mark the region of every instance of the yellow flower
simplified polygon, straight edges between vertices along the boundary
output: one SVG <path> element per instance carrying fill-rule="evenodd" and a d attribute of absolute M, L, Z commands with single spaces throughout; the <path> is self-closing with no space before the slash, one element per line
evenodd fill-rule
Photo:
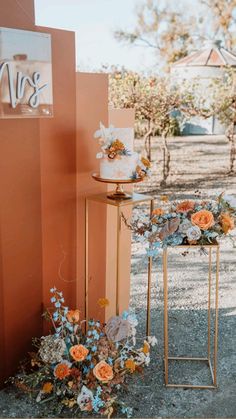
<path fill-rule="evenodd" d="M 133 359 L 129 359 L 125 361 L 125 368 L 127 368 L 131 373 L 135 373 L 134 372 L 136 368 L 136 365 Z"/>
<path fill-rule="evenodd" d="M 223 232 L 226 234 L 229 233 L 227 232 L 234 229 L 234 219 L 227 213 L 222 213 L 220 219 L 221 224 Z"/>
<path fill-rule="evenodd" d="M 147 341 L 144 341 L 144 345 L 142 349 L 142 351 L 145 355 L 149 353 L 150 351 L 150 346 Z"/>
<path fill-rule="evenodd" d="M 104 308 L 108 306 L 109 304 L 109 300 L 106 298 L 99 298 L 98 303 L 98 305 L 102 308 Z"/>
<path fill-rule="evenodd" d="M 142 156 L 141 161 L 145 167 L 150 168 L 151 166 L 151 164 L 149 160 L 143 157 Z"/>
<path fill-rule="evenodd" d="M 42 392 L 48 394 L 52 392 L 53 388 L 53 384 L 50 382 L 45 382 L 42 388 Z"/>
<path fill-rule="evenodd" d="M 163 202 L 168 202 L 169 200 L 168 196 L 165 195 L 161 195 L 163 196 L 160 196 L 160 200 Z"/>
<path fill-rule="evenodd" d="M 118 139 L 116 139 L 116 140 L 112 142 L 110 149 L 110 151 L 121 151 L 125 149 L 125 147 L 123 143 Z"/>

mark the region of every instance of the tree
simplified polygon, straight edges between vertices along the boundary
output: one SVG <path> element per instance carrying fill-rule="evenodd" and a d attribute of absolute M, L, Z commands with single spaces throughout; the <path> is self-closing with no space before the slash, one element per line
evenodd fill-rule
<path fill-rule="evenodd" d="M 196 4 L 198 14 L 195 7 L 193 15 L 174 2 L 169 0 L 165 0 L 165 6 L 157 0 L 143 0 L 143 2 L 136 12 L 136 24 L 133 30 L 127 31 L 122 29 L 115 31 L 114 35 L 117 40 L 135 45 L 139 45 L 146 46 L 153 50 L 157 58 L 161 58 L 161 62 L 165 64 L 164 69 L 168 69 L 172 63 L 184 57 L 194 50 L 201 47 L 204 40 L 211 39 L 219 39 L 227 49 L 232 50 L 236 45 L 236 0 L 198 0 L 199 8 Z"/>
<path fill-rule="evenodd" d="M 226 48 L 232 51 L 236 45 L 236 0 L 200 0 L 200 4 L 207 6 L 207 15 L 211 17 L 211 28 L 213 32 L 212 38 L 221 40 Z"/>
<path fill-rule="evenodd" d="M 196 43 L 193 36 L 194 30 L 197 26 L 196 18 L 192 17 L 184 18 L 186 14 L 175 10 L 170 5 L 174 3 L 169 2 L 165 7 L 160 6 L 160 2 L 156 0 L 146 0 L 137 10 L 137 22 L 135 28 L 129 32 L 122 30 L 115 31 L 115 38 L 120 41 L 124 41 L 136 45 L 142 45 L 153 49 L 158 58 L 162 58 L 168 65 L 181 58 L 187 55 L 192 46 Z"/>
<path fill-rule="evenodd" d="M 236 131 L 236 76 L 230 68 L 224 77 L 223 81 L 217 81 L 215 88 L 215 96 L 213 105 L 214 109 L 216 109 L 215 113 L 220 121 L 225 127 L 225 135 L 229 143 L 230 148 L 230 152 L 229 167 L 228 173 L 231 174 L 234 172 L 234 165 L 236 157 L 236 140 L 235 138 L 236 134 L 235 129 Z"/>
<path fill-rule="evenodd" d="M 145 124 L 144 140 L 147 157 L 151 160 L 151 156 L 152 144 L 151 139 L 158 134 L 162 140 L 163 160 L 162 181 L 162 185 L 165 185 L 170 172 L 170 153 L 167 140 L 168 136 L 172 135 L 176 129 L 176 117 L 172 114 L 180 107 L 181 97 L 177 91 L 172 89 L 169 79 L 162 77 L 145 77 L 135 73 L 124 70 L 118 71 L 110 75 L 110 106 L 114 107 L 129 108 L 134 108 L 135 112 L 136 124 Z M 182 118 L 180 114 L 178 118 Z"/>
<path fill-rule="evenodd" d="M 116 70 L 110 74 L 109 81 L 109 98 L 110 106 L 114 108 L 133 108 L 135 111 L 135 128 L 136 134 L 141 132 L 142 136 L 144 136 L 144 141 L 147 158 L 151 161 L 151 139 L 156 130 L 154 122 L 155 122 L 155 104 L 153 98 L 153 90 L 155 79 L 151 78 L 145 77 L 140 74 L 123 69 L 121 70 Z"/>

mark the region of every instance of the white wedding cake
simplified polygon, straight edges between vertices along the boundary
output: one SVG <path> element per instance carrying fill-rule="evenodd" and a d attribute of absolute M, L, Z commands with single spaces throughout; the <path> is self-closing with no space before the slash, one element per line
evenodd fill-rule
<path fill-rule="evenodd" d="M 105 128 L 100 122 L 100 130 L 96 131 L 94 136 L 99 139 L 99 142 L 101 146 L 101 151 L 96 155 L 100 160 L 100 177 L 104 179 L 119 180 L 123 180 L 134 179 L 142 175 L 146 175 L 148 170 L 140 159 L 137 153 L 133 151 L 134 137 L 134 132 L 133 128 L 115 128 L 112 126 Z"/>

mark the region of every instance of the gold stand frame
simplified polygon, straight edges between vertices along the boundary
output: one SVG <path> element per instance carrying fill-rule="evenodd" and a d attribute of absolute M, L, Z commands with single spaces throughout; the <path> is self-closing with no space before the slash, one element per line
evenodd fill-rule
<path fill-rule="evenodd" d="M 120 271 L 119 267 L 120 259 L 121 220 L 122 211 L 121 211 L 123 207 L 132 206 L 142 203 L 146 202 L 150 202 L 150 213 L 151 215 L 154 207 L 154 198 L 148 195 L 133 193 L 129 199 L 113 199 L 108 197 L 106 193 L 101 194 L 88 196 L 85 201 L 85 318 L 88 322 L 89 318 L 89 256 L 88 252 L 89 246 L 89 202 L 93 201 L 102 203 L 107 205 L 111 205 L 117 208 L 117 214 L 116 218 L 117 226 L 117 235 L 116 240 L 117 244 L 116 257 L 116 315 L 120 315 L 120 303 L 119 299 L 120 289 Z M 148 257 L 148 272 L 147 295 L 147 305 L 146 328 L 146 332 L 147 336 L 150 335 L 150 316 L 151 294 L 152 266 L 152 257 Z"/>
<path fill-rule="evenodd" d="M 207 352 L 207 356 L 203 358 L 169 356 L 168 349 L 168 276 L 168 249 L 164 249 L 163 254 L 163 274 L 164 296 L 164 367 L 165 383 L 166 387 L 201 389 L 213 389 L 217 388 L 217 360 L 218 338 L 218 305 L 219 283 L 219 262 L 220 258 L 219 245 L 207 245 L 203 246 L 197 245 L 186 245 L 178 246 L 178 248 L 186 248 L 184 249 L 195 248 L 193 249 L 204 247 L 208 249 L 208 329 Z M 168 378 L 169 360 L 180 361 L 199 361 L 207 363 L 211 373 L 212 381 L 212 385 L 198 385 L 169 383 Z M 216 249 L 216 269 L 215 292 L 215 310 L 214 333 L 213 365 L 211 361 L 211 306 L 212 284 L 212 250 Z"/>

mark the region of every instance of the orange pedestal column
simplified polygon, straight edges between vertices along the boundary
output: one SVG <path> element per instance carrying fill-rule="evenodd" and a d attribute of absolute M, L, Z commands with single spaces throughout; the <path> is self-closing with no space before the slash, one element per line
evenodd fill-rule
<path fill-rule="evenodd" d="M 82 311 L 82 316 L 84 316 L 85 301 L 84 297 L 85 293 L 85 199 L 88 195 L 106 191 L 106 185 L 99 183 L 92 179 L 91 173 L 99 170 L 99 161 L 95 158 L 99 148 L 98 141 L 94 139 L 94 132 L 98 129 L 100 120 L 106 127 L 108 123 L 108 76 L 104 74 L 77 73 L 77 149 L 76 153 L 77 159 L 77 245 L 77 305 Z M 99 308 L 97 304 L 98 299 L 105 296 L 106 288 L 106 215 L 107 211 L 105 207 L 97 203 L 90 203 L 89 208 L 89 316 L 99 318 L 104 321 L 104 310 Z"/>
<path fill-rule="evenodd" d="M 116 269 L 117 239 L 116 241 L 117 233 L 117 208 L 108 206 L 107 211 L 107 235 L 106 258 L 106 295 L 110 302 L 109 306 L 106 309 L 106 319 L 107 319 L 116 313 Z M 120 283 L 119 302 L 120 300 L 119 308 L 121 312 L 128 309 L 130 296 L 130 278 L 131 256 L 131 233 L 121 222 L 120 249 L 120 259 L 119 263 Z M 135 115 L 133 109 L 114 109 L 109 111 L 109 123 L 118 128 L 133 128 Z M 131 215 L 132 209 L 128 207 L 121 210 L 128 219 Z M 132 190 L 132 186 L 126 186 L 125 189 L 130 191 Z M 114 186 L 109 186 L 109 189 L 114 189 Z"/>

